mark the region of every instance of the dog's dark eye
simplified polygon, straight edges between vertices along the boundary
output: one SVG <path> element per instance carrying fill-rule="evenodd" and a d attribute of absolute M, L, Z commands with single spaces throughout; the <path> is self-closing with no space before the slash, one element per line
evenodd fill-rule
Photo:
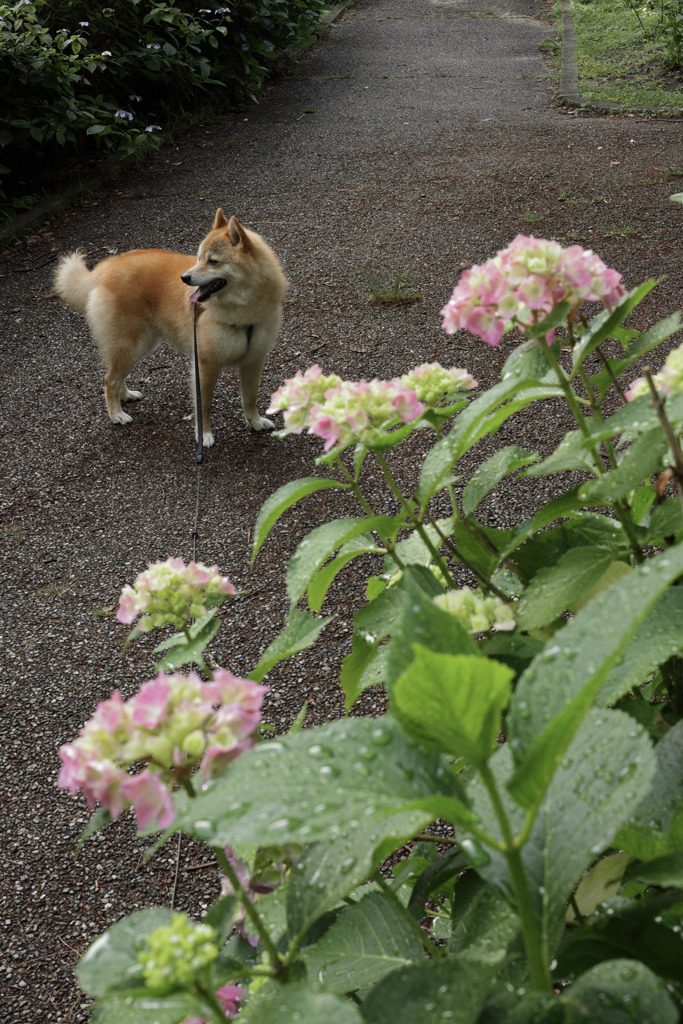
<path fill-rule="evenodd" d="M 210 257 L 207 257 L 207 263 L 210 265 L 216 265 L 218 262 L 218 260 L 212 256 L 208 256 Z"/>

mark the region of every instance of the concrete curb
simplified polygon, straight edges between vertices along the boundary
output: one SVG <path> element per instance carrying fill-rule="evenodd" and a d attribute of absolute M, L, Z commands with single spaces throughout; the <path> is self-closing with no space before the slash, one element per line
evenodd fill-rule
<path fill-rule="evenodd" d="M 627 105 L 606 101 L 596 101 L 585 98 L 580 92 L 578 73 L 578 52 L 571 0 L 559 0 L 561 15 L 562 36 L 559 96 L 561 102 L 566 106 L 610 113 L 670 114 L 675 117 L 679 116 L 668 107 L 651 107 L 640 105 Z"/>
<path fill-rule="evenodd" d="M 6 247 L 15 240 L 39 228 L 45 221 L 66 209 L 80 198 L 85 192 L 99 188 L 116 179 L 123 170 L 125 166 L 119 158 L 114 156 L 103 159 L 97 170 L 84 180 L 53 195 L 47 196 L 28 212 L 19 214 L 0 225 L 0 248 Z M 314 31 L 318 39 L 322 37 L 355 0 L 343 0 L 326 13 Z M 283 52 L 286 59 L 277 62 L 276 72 L 284 71 L 310 47 L 306 45 L 292 45 Z"/>

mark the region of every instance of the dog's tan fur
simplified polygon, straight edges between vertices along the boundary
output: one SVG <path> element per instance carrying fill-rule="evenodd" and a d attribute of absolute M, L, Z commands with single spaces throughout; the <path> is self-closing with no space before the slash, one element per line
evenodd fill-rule
<path fill-rule="evenodd" d="M 84 315 L 106 367 L 105 396 L 110 419 L 120 425 L 131 421 L 120 402 L 140 399 L 141 393 L 128 389 L 125 378 L 140 361 L 164 340 L 183 353 L 193 355 L 193 300 L 197 302 L 197 339 L 205 447 L 214 443 L 210 422 L 213 395 L 220 372 L 226 366 L 238 365 L 243 409 L 248 422 L 255 430 L 272 429 L 272 422 L 260 416 L 255 405 L 264 362 L 276 340 L 281 320 L 282 301 L 288 285 L 275 253 L 259 235 L 242 227 L 234 216 L 228 222 L 219 208 L 212 229 L 199 247 L 197 258 L 159 249 L 135 250 L 108 258 L 89 270 L 80 251 L 63 257 L 55 275 L 55 292 L 61 299 Z M 201 292 L 220 279 L 227 284 L 206 297 Z M 248 341 L 247 327 L 254 328 Z"/>

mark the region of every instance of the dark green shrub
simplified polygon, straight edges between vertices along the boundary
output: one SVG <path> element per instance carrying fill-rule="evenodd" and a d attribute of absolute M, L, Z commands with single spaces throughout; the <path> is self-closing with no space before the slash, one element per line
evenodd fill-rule
<path fill-rule="evenodd" d="M 101 9 L 81 0 L 22 0 L 0 6 L 0 149 L 0 186 L 12 175 L 15 195 L 36 179 L 36 166 L 108 152 L 126 155 L 157 143 L 167 127 L 203 105 L 248 97 L 255 100 L 275 60 L 294 42 L 310 40 L 324 7 L 324 0 L 240 0 L 229 7 L 202 8 L 189 0 L 113 0 Z"/>

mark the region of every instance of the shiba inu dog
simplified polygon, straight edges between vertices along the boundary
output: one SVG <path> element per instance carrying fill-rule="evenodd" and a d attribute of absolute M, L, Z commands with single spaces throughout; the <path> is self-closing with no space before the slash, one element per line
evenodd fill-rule
<path fill-rule="evenodd" d="M 106 367 L 105 398 L 110 419 L 117 425 L 132 421 L 120 403 L 140 399 L 142 393 L 128 389 L 126 378 L 133 368 L 164 340 L 188 356 L 193 354 L 193 319 L 197 313 L 197 347 L 203 418 L 203 443 L 207 448 L 215 442 L 211 428 L 211 409 L 215 386 L 223 367 L 238 366 L 242 404 L 247 422 L 256 430 L 273 429 L 273 423 L 259 414 L 256 406 L 259 383 L 266 358 L 275 343 L 280 326 L 283 297 L 289 284 L 273 251 L 257 233 L 246 229 L 232 216 L 228 222 L 219 207 L 211 231 L 201 243 L 196 258 L 161 249 L 135 250 L 105 259 L 89 271 L 81 251 L 63 257 L 55 274 L 54 291 L 64 302 L 84 315 Z"/>

